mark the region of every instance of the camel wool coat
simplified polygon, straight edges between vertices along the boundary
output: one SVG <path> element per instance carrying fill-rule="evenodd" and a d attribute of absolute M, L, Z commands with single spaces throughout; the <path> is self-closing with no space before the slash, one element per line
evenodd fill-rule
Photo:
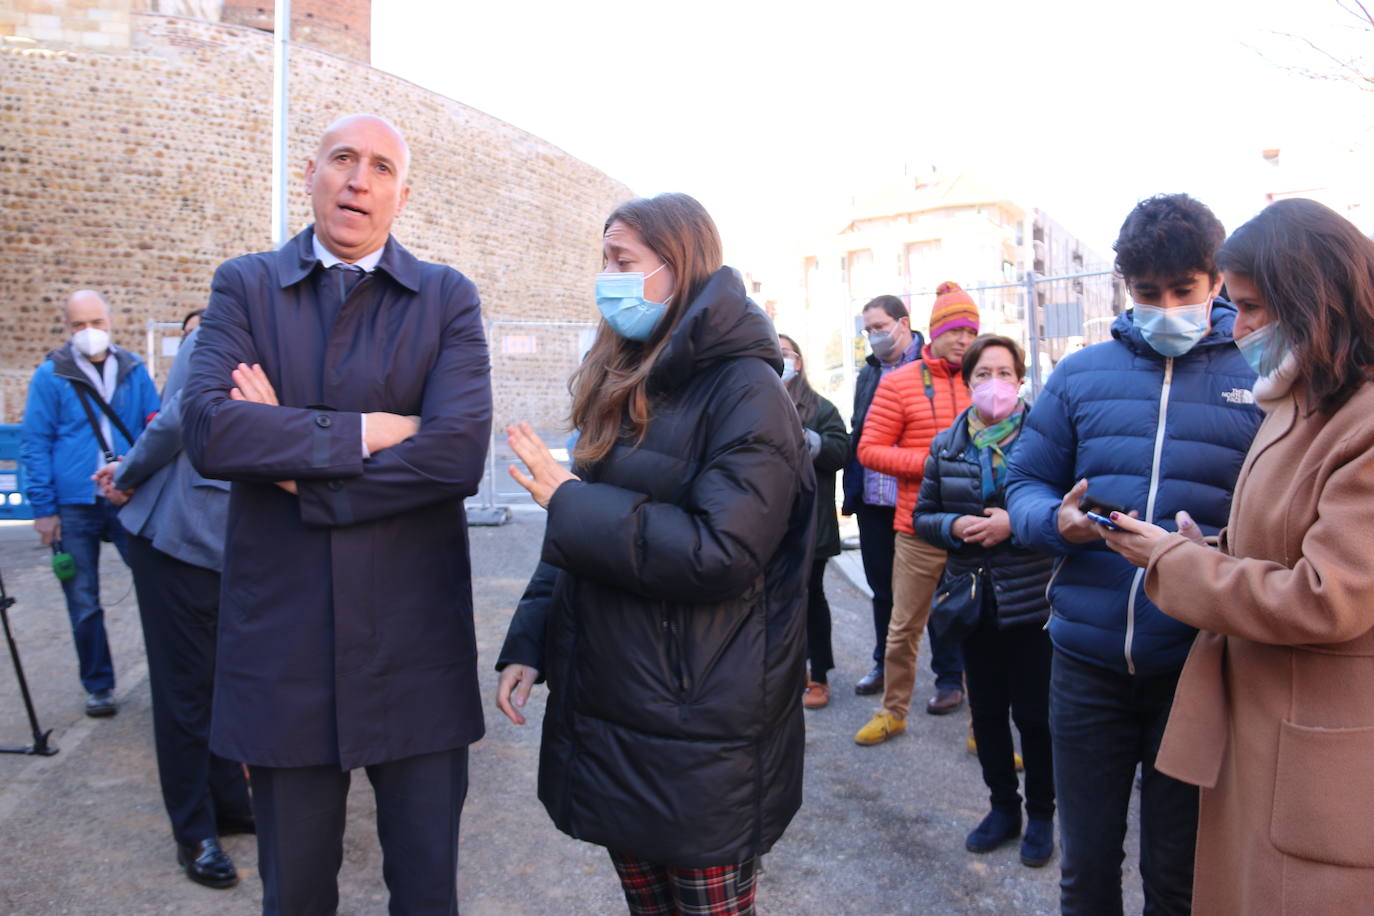
<path fill-rule="evenodd" d="M 1262 380 L 1255 393 L 1266 414 L 1236 484 L 1229 524 L 1219 537 L 1219 551 L 1172 533 L 1156 544 L 1148 565 L 1144 588 L 1162 611 L 1200 629 L 1181 676 L 1156 768 L 1201 788 L 1193 912 L 1201 914 L 1298 914 L 1370 912 L 1374 904 L 1374 525 L 1374 383 L 1367 383 L 1332 416 L 1306 410 L 1301 393 Z"/>

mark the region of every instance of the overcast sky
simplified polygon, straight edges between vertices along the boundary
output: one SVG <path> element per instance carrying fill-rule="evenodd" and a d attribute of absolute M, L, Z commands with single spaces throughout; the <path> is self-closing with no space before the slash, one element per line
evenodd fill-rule
<path fill-rule="evenodd" d="M 1275 33 L 1296 33 L 1340 52 L 1374 42 L 1334 0 L 1151 0 L 1150 4 L 1078 0 L 1026 2 L 725 2 L 589 4 L 569 0 L 478 4 L 438 4 L 424 0 L 387 0 L 373 4 L 373 64 L 530 131 L 645 194 L 680 189 L 699 198 L 722 227 L 728 263 L 766 273 L 794 237 L 841 224 L 847 195 L 900 180 L 905 166 L 971 171 L 1027 206 L 1040 207 L 1106 255 L 1121 220 L 1137 199 L 1161 191 L 1189 191 L 1211 205 L 1230 230 L 1258 209 L 1268 175 L 1259 151 L 1268 147 L 1318 152 L 1371 143 L 1374 95 L 1296 76 L 1274 64 L 1313 62 L 1304 45 Z"/>

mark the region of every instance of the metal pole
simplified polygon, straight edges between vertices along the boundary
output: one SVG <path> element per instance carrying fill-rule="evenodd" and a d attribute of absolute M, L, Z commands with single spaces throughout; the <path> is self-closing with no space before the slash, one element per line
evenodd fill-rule
<path fill-rule="evenodd" d="M 288 111 L 290 0 L 275 0 L 273 52 L 274 57 L 273 76 L 273 118 L 272 216 L 271 235 L 273 248 L 278 248 L 287 241 L 288 203 L 287 175 Z"/>
<path fill-rule="evenodd" d="M 150 373 L 155 380 L 157 377 L 157 360 L 155 352 L 155 338 L 154 327 L 158 323 L 150 319 L 147 323 L 145 341 L 145 363 L 150 369 Z"/>
<path fill-rule="evenodd" d="M 1025 276 L 1026 314 L 1028 337 L 1028 350 L 1032 398 L 1038 397 L 1043 383 L 1040 373 L 1039 353 L 1041 336 L 1040 320 L 1038 309 L 1035 274 L 1035 270 L 1027 270 Z"/>

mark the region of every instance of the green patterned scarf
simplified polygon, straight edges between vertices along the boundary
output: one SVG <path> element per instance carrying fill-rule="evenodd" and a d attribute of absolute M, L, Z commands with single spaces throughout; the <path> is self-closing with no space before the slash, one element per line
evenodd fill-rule
<path fill-rule="evenodd" d="M 1006 480 L 1006 457 L 1001 447 L 1014 436 L 1019 429 L 1025 414 L 1025 402 L 1019 402 L 1011 415 L 990 426 L 985 423 L 974 408 L 968 411 L 968 429 L 973 445 L 978 449 L 981 469 L 981 492 L 984 503 L 989 503 L 995 495 L 1003 490 Z"/>

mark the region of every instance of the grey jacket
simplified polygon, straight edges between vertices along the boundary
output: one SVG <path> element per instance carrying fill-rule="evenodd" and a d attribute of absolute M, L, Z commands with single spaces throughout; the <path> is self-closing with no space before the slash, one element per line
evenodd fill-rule
<path fill-rule="evenodd" d="M 128 531 L 152 541 L 154 548 L 188 564 L 220 571 L 222 567 L 230 483 L 206 478 L 196 471 L 182 445 L 181 394 L 199 333 L 199 327 L 184 340 L 171 367 L 162 395 L 162 407 L 121 462 L 115 476 L 116 487 L 137 490 L 120 512 L 120 521 Z"/>

